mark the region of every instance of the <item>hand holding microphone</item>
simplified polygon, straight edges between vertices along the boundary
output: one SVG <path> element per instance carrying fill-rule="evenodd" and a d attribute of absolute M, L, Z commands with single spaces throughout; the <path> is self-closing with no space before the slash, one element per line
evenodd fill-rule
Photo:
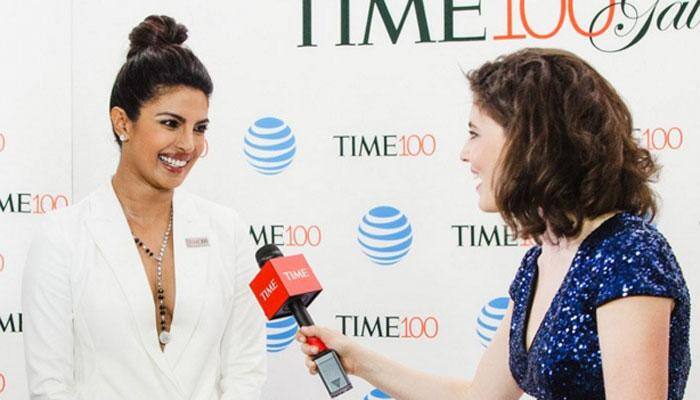
<path fill-rule="evenodd" d="M 317 337 L 329 347 L 334 349 L 339 356 L 343 367 L 348 374 L 357 375 L 361 363 L 360 355 L 361 347 L 349 338 L 337 331 L 324 327 L 313 325 L 314 326 L 302 327 L 295 337 L 301 344 L 301 350 L 307 356 L 305 364 L 311 374 L 319 373 L 314 359 L 319 352 L 319 349 L 307 340 L 311 337 Z"/>
<path fill-rule="evenodd" d="M 249 285 L 269 320 L 280 318 L 293 315 L 300 327 L 314 326 L 314 323 L 306 308 L 322 290 L 320 285 L 303 255 L 297 255 L 285 257 L 276 245 L 265 245 L 257 251 L 255 257 L 261 270 Z M 352 389 L 351 384 L 336 352 L 327 348 L 324 342 L 314 335 L 305 338 L 307 345 L 313 346 L 316 353 L 312 358 L 331 398 Z"/>

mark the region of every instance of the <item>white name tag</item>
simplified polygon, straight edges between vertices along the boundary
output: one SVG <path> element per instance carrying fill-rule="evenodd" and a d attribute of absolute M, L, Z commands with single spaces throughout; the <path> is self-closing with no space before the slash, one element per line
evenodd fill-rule
<path fill-rule="evenodd" d="M 187 248 L 209 247 L 209 241 L 207 237 L 201 237 L 199 238 L 187 238 L 185 239 L 186 243 Z"/>

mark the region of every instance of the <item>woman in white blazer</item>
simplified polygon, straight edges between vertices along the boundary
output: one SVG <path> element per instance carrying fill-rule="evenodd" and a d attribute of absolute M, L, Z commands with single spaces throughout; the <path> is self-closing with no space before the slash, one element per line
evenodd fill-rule
<path fill-rule="evenodd" d="M 100 399 L 197 400 L 257 400 L 266 375 L 265 329 L 263 316 L 247 286 L 257 270 L 246 229 L 235 212 L 174 188 L 181 184 L 205 147 L 203 136 L 207 126 L 208 99 L 213 87 L 208 73 L 192 51 L 181 45 L 187 37 L 186 28 L 167 16 L 150 16 L 130 33 L 131 48 L 115 82 L 111 95 L 110 114 L 113 131 L 122 153 L 115 176 L 80 203 L 47 216 L 29 251 L 23 282 L 24 343 L 31 399 L 54 400 Z"/>

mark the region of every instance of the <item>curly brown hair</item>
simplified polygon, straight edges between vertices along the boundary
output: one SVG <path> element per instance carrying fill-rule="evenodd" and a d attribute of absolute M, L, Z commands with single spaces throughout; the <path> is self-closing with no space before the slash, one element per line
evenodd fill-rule
<path fill-rule="evenodd" d="M 506 143 L 500 155 L 495 197 L 500 214 L 521 238 L 533 238 L 538 242 L 549 226 L 554 237 L 577 237 L 581 232 L 583 221 L 617 211 L 654 216 L 656 212 L 656 197 L 649 184 L 657 176 L 658 167 L 648 150 L 640 147 L 632 135 L 633 127 L 630 111 L 611 84 L 586 62 L 572 53 L 556 49 L 526 48 L 484 64 L 467 74 L 476 105 L 504 128 Z"/>

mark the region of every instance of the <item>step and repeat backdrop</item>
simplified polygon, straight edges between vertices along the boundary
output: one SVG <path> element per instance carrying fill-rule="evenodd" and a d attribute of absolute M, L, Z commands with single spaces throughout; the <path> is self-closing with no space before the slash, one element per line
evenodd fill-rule
<path fill-rule="evenodd" d="M 479 211 L 473 176 L 457 154 L 466 138 L 471 96 L 463 73 L 497 56 L 526 46 L 557 47 L 573 51 L 594 65 L 621 93 L 633 111 L 638 144 L 652 151 L 664 168 L 656 187 L 663 204 L 656 223 L 675 249 L 693 297 L 698 295 L 700 247 L 700 151 L 697 97 L 700 86 L 700 0 L 304 0 L 119 2 L 64 0 L 0 2 L 0 355 L 0 399 L 27 400 L 22 341 L 21 278 L 29 241 L 42 215 L 80 201 L 114 173 L 119 155 L 108 121 L 108 100 L 113 80 L 126 55 L 129 31 L 148 14 L 169 14 L 189 28 L 188 44 L 208 67 L 216 86 L 211 100 L 208 148 L 182 188 L 238 210 L 250 224 L 250 239 L 258 245 L 275 242 L 286 254 L 305 253 L 325 289 L 310 309 L 318 323 L 338 329 L 366 345 L 415 368 L 444 375 L 471 377 L 507 306 L 507 290 L 528 244 L 516 239 L 498 216 Z M 263 399 L 327 399 L 321 380 L 308 375 L 293 337 L 298 327 L 289 319 L 268 324 L 269 375 Z M 355 377 L 354 388 L 343 399 L 388 399 L 388 395 Z M 685 398 L 700 398 L 700 379 L 692 371 Z M 700 348 L 695 323 L 691 325 L 691 345 L 695 355 Z M 393 239 L 384 241 L 366 235 L 369 230 L 382 230 Z"/>

